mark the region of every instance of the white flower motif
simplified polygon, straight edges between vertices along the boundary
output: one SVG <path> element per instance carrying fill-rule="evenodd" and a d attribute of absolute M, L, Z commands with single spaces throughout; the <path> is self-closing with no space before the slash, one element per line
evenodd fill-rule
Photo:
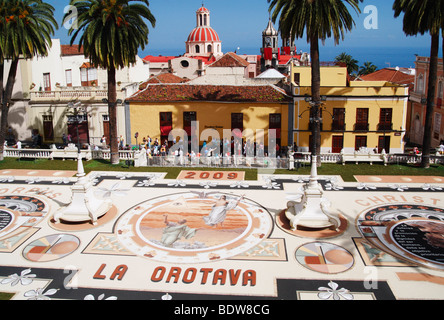
<path fill-rule="evenodd" d="M 400 185 L 396 184 L 394 185 L 389 185 L 390 188 L 398 191 L 402 192 L 408 189 L 409 188 L 405 185 Z"/>
<path fill-rule="evenodd" d="M 280 189 L 280 187 L 281 185 L 275 182 L 274 183 L 271 179 L 267 179 L 269 180 L 266 180 L 266 183 L 261 187 L 268 189 Z"/>
<path fill-rule="evenodd" d="M 249 188 L 249 184 L 244 181 L 235 181 L 234 183 L 230 184 L 230 187 L 233 188 Z"/>
<path fill-rule="evenodd" d="M 198 184 L 206 189 L 208 189 L 212 187 L 216 187 L 218 184 L 216 182 L 206 181 L 205 182 L 201 182 Z"/>
<path fill-rule="evenodd" d="M 52 180 L 52 184 L 68 184 L 70 183 L 70 179 L 68 178 L 59 178 L 61 179 L 57 179 L 53 181 Z"/>
<path fill-rule="evenodd" d="M 132 174 L 128 174 L 122 173 L 124 174 L 119 174 L 115 177 L 121 180 L 123 180 L 128 179 L 132 177 Z"/>
<path fill-rule="evenodd" d="M 42 178 L 29 178 L 25 180 L 26 183 L 31 184 L 37 183 L 43 180 Z"/>
<path fill-rule="evenodd" d="M 128 194 L 125 192 L 131 191 L 128 189 L 119 189 L 119 183 L 115 183 L 110 189 L 103 188 L 99 188 L 95 193 L 95 195 L 101 196 L 103 198 L 109 198 L 113 196 L 113 195 L 120 196 L 125 196 Z"/>
<path fill-rule="evenodd" d="M 426 183 L 426 185 L 425 183 L 422 187 L 422 189 L 428 191 L 426 190 L 436 191 L 440 191 L 443 189 L 440 187 L 431 185 Z"/>
<path fill-rule="evenodd" d="M 300 177 L 294 178 L 293 176 L 292 180 L 297 182 L 300 183 L 308 182 L 309 178 L 303 178 L 299 176 Z"/>
<path fill-rule="evenodd" d="M 349 292 L 349 290 L 342 288 L 338 290 L 337 288 L 339 287 L 337 283 L 330 281 L 328 285 L 329 287 L 330 288 L 324 287 L 320 287 L 317 289 L 321 292 L 318 293 L 318 297 L 323 300 L 329 300 L 332 296 L 334 300 L 339 300 L 342 298 L 348 300 L 353 300 L 354 296 Z"/>
<path fill-rule="evenodd" d="M 10 177 L 6 177 L 0 178 L 0 182 L 13 182 L 15 179 L 16 178 L 12 176 Z"/>
<path fill-rule="evenodd" d="M 140 182 L 140 180 L 137 185 L 139 187 L 145 187 L 154 186 L 155 184 L 155 182 L 151 179 L 147 179 Z"/>
<path fill-rule="evenodd" d="M 325 185 L 325 189 L 329 191 L 334 190 L 340 190 L 344 189 L 343 187 L 339 186 L 336 182 L 332 181 L 333 182 L 328 183 Z"/>
<path fill-rule="evenodd" d="M 175 180 L 177 181 L 168 184 L 168 186 L 181 187 L 185 187 L 186 185 L 186 183 L 184 181 L 180 180 Z"/>
<path fill-rule="evenodd" d="M 364 183 L 360 183 L 357 187 L 357 189 L 362 190 L 373 190 L 377 189 L 376 186 L 369 184 Z"/>
<path fill-rule="evenodd" d="M 35 290 L 31 290 L 24 293 L 24 296 L 30 298 L 27 300 L 50 300 L 52 299 L 48 296 L 54 295 L 57 291 L 57 289 L 50 289 L 44 293 L 44 289 L 38 288 L 40 289 Z"/>
<path fill-rule="evenodd" d="M 117 300 L 117 297 L 113 296 L 107 297 L 109 298 L 104 299 L 105 295 L 106 294 L 102 294 L 98 296 L 97 300 Z M 89 294 L 86 296 L 85 296 L 84 300 L 95 300 L 95 297 L 93 295 Z"/>
<path fill-rule="evenodd" d="M 99 183 L 99 179 L 95 178 L 91 178 L 93 179 L 90 179 L 90 181 L 93 185 L 97 185 L 95 184 Z"/>
<path fill-rule="evenodd" d="M 17 274 L 10 275 L 8 278 L 3 279 L 0 283 L 1 284 L 9 284 L 10 282 L 11 286 L 13 286 L 17 285 L 19 283 L 25 286 L 31 284 L 33 281 L 32 277 L 33 278 L 37 277 L 36 276 L 35 274 L 30 274 L 31 270 L 32 269 L 26 269 L 21 272 L 20 276 Z"/>

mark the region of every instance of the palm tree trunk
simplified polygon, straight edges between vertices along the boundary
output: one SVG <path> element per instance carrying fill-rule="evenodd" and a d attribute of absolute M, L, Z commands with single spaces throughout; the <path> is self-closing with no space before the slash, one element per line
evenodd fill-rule
<path fill-rule="evenodd" d="M 3 153 L 4 149 L 4 145 L 8 128 L 8 120 L 9 108 L 11 103 L 12 95 L 16 77 L 18 66 L 19 58 L 12 60 L 9 72 L 5 90 L 3 90 L 3 79 L 4 65 L 0 68 L 0 72 L 2 73 L 1 79 L 2 87 L 1 91 L 2 95 L 1 100 L 1 108 L 0 131 L 0 161 L 3 161 L 4 157 Z"/>
<path fill-rule="evenodd" d="M 433 118 L 435 103 L 435 98 L 437 82 L 438 59 L 439 43 L 439 34 L 433 34 L 432 37 L 431 44 L 430 65 L 428 83 L 427 101 L 426 110 L 426 116 L 424 128 L 423 146 L 422 155 L 422 161 L 421 166 L 424 168 L 430 168 L 430 156 L 432 137 L 432 128 Z"/>
<path fill-rule="evenodd" d="M 114 66 L 110 66 L 108 70 L 108 104 L 110 135 L 110 144 L 111 164 L 118 164 L 120 161 L 118 150 L 117 133 L 117 103 L 116 70 Z"/>
<path fill-rule="evenodd" d="M 320 84 L 320 68 L 319 45 L 319 40 L 317 36 L 313 36 L 310 40 L 311 68 L 312 80 L 311 84 L 312 96 L 312 107 L 311 112 L 312 124 L 312 155 L 318 156 L 317 161 L 319 167 L 321 164 L 320 158 L 321 140 L 321 120 L 320 109 L 321 105 Z"/>

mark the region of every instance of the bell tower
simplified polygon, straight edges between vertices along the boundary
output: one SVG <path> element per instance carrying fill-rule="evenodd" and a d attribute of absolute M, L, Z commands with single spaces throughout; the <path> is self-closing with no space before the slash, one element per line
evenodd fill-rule
<path fill-rule="evenodd" d="M 277 66 L 280 52 L 278 41 L 278 37 L 279 33 L 275 28 L 270 17 L 268 24 L 266 28 L 262 33 L 262 42 L 261 55 L 262 53 L 261 62 L 261 70 L 262 72 L 271 67 L 274 68 Z"/>

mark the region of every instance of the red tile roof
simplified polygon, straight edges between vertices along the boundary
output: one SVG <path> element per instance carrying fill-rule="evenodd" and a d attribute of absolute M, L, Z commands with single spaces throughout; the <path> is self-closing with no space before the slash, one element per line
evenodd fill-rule
<path fill-rule="evenodd" d="M 210 102 L 240 102 L 273 103 L 289 102 L 293 100 L 283 90 L 275 86 L 270 85 L 252 86 L 234 86 L 212 85 L 167 84 L 159 84 L 157 85 L 148 85 L 145 89 L 138 92 L 126 100 L 129 102 L 144 102 L 148 103 L 157 102 L 207 101 Z"/>
<path fill-rule="evenodd" d="M 173 59 L 177 57 L 175 56 L 163 56 L 161 55 L 157 56 L 147 55 L 143 60 L 147 62 L 156 63 L 160 63 L 164 62 L 164 63 L 168 62 Z"/>
<path fill-rule="evenodd" d="M 218 60 L 210 65 L 208 66 L 211 67 L 248 67 L 249 63 L 244 59 L 240 57 L 237 54 L 230 52 L 224 55 Z"/>
<path fill-rule="evenodd" d="M 166 73 L 155 76 L 153 76 L 145 82 L 143 83 L 139 86 L 139 90 L 143 90 L 150 84 L 175 84 L 184 83 L 188 81 L 183 78 L 179 77 L 170 73 Z"/>
<path fill-rule="evenodd" d="M 79 45 L 61 45 L 61 55 L 64 56 L 80 55 L 84 55 L 83 47 L 79 47 Z"/>
<path fill-rule="evenodd" d="M 386 81 L 401 85 L 405 85 L 412 86 L 414 83 L 415 75 L 411 75 L 401 71 L 394 68 L 384 68 L 373 73 L 359 77 L 364 81 Z"/>

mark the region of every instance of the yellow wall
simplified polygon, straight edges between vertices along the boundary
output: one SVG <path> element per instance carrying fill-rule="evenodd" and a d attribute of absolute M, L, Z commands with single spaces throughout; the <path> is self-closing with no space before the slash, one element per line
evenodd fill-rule
<path fill-rule="evenodd" d="M 383 136 L 385 132 L 381 131 L 376 132 L 379 123 L 380 109 L 385 108 L 393 108 L 393 114 L 392 120 L 393 126 L 393 130 L 401 131 L 405 130 L 404 102 L 401 100 L 379 100 L 353 101 L 337 101 L 327 100 L 323 107 L 323 131 L 331 131 L 333 121 L 331 116 L 334 108 L 345 108 L 345 117 L 346 131 L 344 134 L 340 131 L 334 132 L 322 132 L 321 137 L 322 148 L 332 148 L 332 136 L 344 136 L 344 148 L 351 149 L 355 149 L 355 136 L 367 136 L 367 148 L 372 149 L 378 145 L 379 136 Z M 304 101 L 295 104 L 295 124 L 301 130 L 308 130 L 309 117 L 310 113 L 308 112 L 303 113 L 309 107 L 308 103 Z M 356 122 L 356 113 L 358 108 L 369 108 L 369 132 L 349 132 L 354 130 L 354 125 Z M 386 132 L 385 135 L 391 137 L 390 148 L 395 149 L 399 148 L 402 143 L 402 136 L 396 135 L 392 132 Z M 310 132 L 299 132 L 299 145 L 308 147 Z M 302 113 L 301 118 L 297 117 Z"/>
<path fill-rule="evenodd" d="M 321 67 L 321 86 L 346 86 L 347 67 L 340 67 L 334 66 L 336 67 Z M 292 81 L 295 79 L 294 74 L 299 72 L 300 83 L 298 85 L 302 87 L 307 86 L 311 86 L 311 67 L 301 66 L 293 66 L 292 69 L 293 74 Z M 294 86 L 296 84 L 293 82 Z"/>
<path fill-rule="evenodd" d="M 403 147 L 403 138 L 405 134 L 407 110 L 406 102 L 409 90 L 405 87 L 399 86 L 383 81 L 352 81 L 347 84 L 345 68 L 337 67 L 321 67 L 321 95 L 327 99 L 323 103 L 323 131 L 321 135 L 321 147 L 323 152 L 332 149 L 333 136 L 344 136 L 344 149 L 350 151 L 355 149 L 355 136 L 367 136 L 367 147 L 372 150 L 378 143 L 380 136 L 390 136 L 390 151 L 401 152 Z M 305 101 L 305 97 L 311 97 L 311 67 L 292 66 L 292 73 L 300 73 L 300 86 L 294 86 L 295 104 L 294 119 L 295 129 L 294 140 L 299 146 L 308 149 L 311 132 L 307 131 L 309 127 L 309 104 Z M 356 112 L 357 108 L 369 108 L 369 132 L 354 131 L 354 125 L 356 121 Z M 392 115 L 393 131 L 389 132 L 377 131 L 381 108 L 392 108 Z M 345 118 L 346 128 L 345 132 L 331 132 L 332 126 L 332 116 L 334 108 L 345 108 Z"/>
<path fill-rule="evenodd" d="M 267 131 L 269 124 L 269 114 L 274 113 L 281 113 L 281 145 L 285 147 L 288 143 L 288 104 L 266 104 L 232 103 L 188 102 L 190 103 L 130 103 L 130 113 L 132 144 L 136 143 L 134 136 L 135 132 L 139 132 L 138 142 L 142 141 L 143 137 L 160 138 L 160 112 L 172 112 L 173 119 L 173 129 L 183 129 L 183 112 L 196 112 L 200 130 L 199 137 L 206 128 L 214 128 L 218 131 L 221 138 L 223 138 L 223 129 L 231 129 L 231 113 L 243 113 L 244 129 L 252 129 L 255 133 L 257 129 L 265 129 L 265 144 L 268 145 L 268 136 Z"/>

